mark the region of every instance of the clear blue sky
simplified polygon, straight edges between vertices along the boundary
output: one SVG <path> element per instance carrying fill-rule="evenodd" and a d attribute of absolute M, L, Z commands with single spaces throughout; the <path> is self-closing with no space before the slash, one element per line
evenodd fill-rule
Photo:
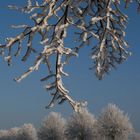
<path fill-rule="evenodd" d="M 91 61 L 89 56 L 90 52 L 90 48 L 88 47 L 81 50 L 79 58 L 72 58 L 69 65 L 66 68 L 70 75 L 70 77 L 66 78 L 64 82 L 69 90 L 74 99 L 79 100 L 87 100 L 89 110 L 96 116 L 99 114 L 103 107 L 107 106 L 108 103 L 114 103 L 119 106 L 119 108 L 125 111 L 129 115 L 132 122 L 136 130 L 136 131 L 140 132 L 140 71 L 140 27 L 139 29 L 140 21 L 140 14 L 136 13 L 136 6 L 131 6 L 128 10 L 124 11 L 129 14 L 129 21 L 127 29 L 127 34 L 126 39 L 129 43 L 131 47 L 130 49 L 133 54 L 124 64 L 118 66 L 117 70 L 112 70 L 110 74 L 100 81 L 95 77 L 94 72 L 89 70 L 89 68 L 91 65 Z M 30 64 L 32 60 L 24 64 L 18 59 L 13 59 L 13 65 L 10 69 L 0 56 L 0 64 L 1 62 L 0 71 L 0 128 L 4 129 L 22 125 L 24 123 L 32 123 L 36 126 L 38 126 L 43 118 L 51 111 L 61 112 L 66 118 L 73 111 L 67 103 L 65 103 L 62 105 L 49 110 L 45 110 L 45 106 L 49 103 L 50 97 L 43 87 L 44 83 L 40 83 L 39 79 L 45 75 L 45 70 L 43 66 L 39 72 L 35 72 L 19 84 L 15 83 L 12 79 L 17 76 L 18 76 L 24 72 Z M 3 44 L 5 37 L 11 37 L 16 35 L 17 31 L 10 28 L 10 24 L 20 24 L 27 22 L 28 20 L 25 15 L 14 11 L 9 10 L 5 7 L 9 4 L 14 4 L 21 5 L 25 4 L 25 1 L 15 0 L 0 0 L 0 40 Z"/>

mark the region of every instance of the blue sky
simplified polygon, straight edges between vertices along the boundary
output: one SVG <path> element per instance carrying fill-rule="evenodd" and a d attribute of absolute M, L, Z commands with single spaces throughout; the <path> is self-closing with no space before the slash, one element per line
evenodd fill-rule
<path fill-rule="evenodd" d="M 139 29 L 140 21 L 140 14 L 137 14 L 135 5 L 132 5 L 129 9 L 124 11 L 129 15 L 129 20 L 128 25 L 126 31 L 127 32 L 126 39 L 130 45 L 130 49 L 133 55 L 123 64 L 118 66 L 117 70 L 112 70 L 110 74 L 105 77 L 102 81 L 99 81 L 94 74 L 94 71 L 88 70 L 91 65 L 90 53 L 90 49 L 89 47 L 81 49 L 79 58 L 72 58 L 69 65 L 65 67 L 70 75 L 71 77 L 65 78 L 64 82 L 66 86 L 70 91 L 70 95 L 77 100 L 87 100 L 89 110 L 96 116 L 100 113 L 102 109 L 109 103 L 113 103 L 115 104 L 126 113 L 128 113 L 136 131 L 140 132 L 140 108 L 139 110 L 140 102 L 140 46 L 140 27 Z M 21 125 L 28 122 L 32 123 L 38 127 L 41 121 L 49 112 L 53 111 L 60 112 L 66 117 L 73 111 L 67 103 L 65 103 L 62 105 L 49 110 L 45 110 L 45 106 L 49 103 L 50 97 L 43 87 L 45 83 L 40 83 L 39 79 L 44 76 L 45 72 L 45 68 L 42 66 L 39 72 L 35 72 L 18 84 L 13 81 L 13 78 L 21 74 L 31 65 L 32 59 L 28 62 L 24 64 L 18 59 L 14 59 L 12 67 L 9 68 L 2 58 L 0 58 L 1 67 L 0 68 L 0 112 L 1 116 L 0 123 L 0 127 L 3 129 Z M 18 31 L 11 29 L 10 26 L 12 24 L 24 23 L 28 21 L 28 18 L 24 15 L 15 11 L 8 10 L 6 6 L 10 4 L 14 4 L 21 5 L 25 4 L 25 1 L 13 0 L 1 0 L 0 3 L 0 40 L 3 44 L 5 37 L 15 36 Z"/>

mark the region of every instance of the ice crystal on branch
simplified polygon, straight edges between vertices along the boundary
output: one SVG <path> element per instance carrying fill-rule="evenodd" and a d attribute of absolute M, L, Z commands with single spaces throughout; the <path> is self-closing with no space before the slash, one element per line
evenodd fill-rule
<path fill-rule="evenodd" d="M 37 0 L 27 0 L 27 6 L 23 7 L 9 6 L 10 9 L 13 9 L 29 14 L 31 19 L 34 24 L 33 26 L 29 25 L 13 25 L 12 28 L 21 28 L 23 31 L 15 37 L 11 37 L 6 39 L 6 44 L 1 46 L 1 54 L 3 54 L 3 49 L 8 50 L 8 54 L 5 58 L 9 65 L 11 65 L 13 56 L 17 56 L 21 54 L 21 50 L 26 50 L 26 54 L 22 57 L 22 61 L 26 61 L 34 52 L 37 57 L 34 63 L 24 74 L 19 77 L 14 79 L 18 82 L 25 78 L 34 71 L 39 70 L 40 64 L 45 64 L 48 68 L 48 75 L 40 80 L 49 82 L 51 78 L 55 80 L 53 82 L 46 85 L 46 89 L 50 91 L 53 97 L 50 103 L 46 108 L 52 107 L 57 102 L 60 104 L 67 99 L 75 111 L 78 111 L 80 106 L 85 104 L 74 101 L 68 94 L 68 91 L 65 87 L 62 80 L 62 76 L 68 76 L 68 74 L 63 70 L 71 56 L 77 56 L 81 48 L 88 45 L 92 47 L 91 57 L 94 62 L 93 68 L 95 68 L 97 77 L 100 79 L 104 78 L 105 73 L 108 73 L 112 67 L 116 67 L 116 64 L 119 64 L 126 60 L 130 53 L 126 49 L 128 46 L 124 39 L 125 33 L 124 29 L 125 29 L 127 20 L 127 16 L 121 12 L 120 8 L 119 8 L 122 1 L 118 0 L 102 0 L 104 1 L 96 0 L 43 0 L 41 4 L 41 2 Z M 67 29 L 70 28 L 76 33 L 72 40 L 75 40 L 75 36 L 77 36 L 77 42 L 78 46 L 66 46 L 65 39 L 67 36 Z M 42 51 L 39 52 L 33 45 L 33 40 L 36 34 L 38 34 L 41 36 L 40 45 L 42 47 Z M 55 56 L 55 62 L 52 66 L 50 59 L 51 55 Z M 28 40 L 26 46 L 22 46 L 24 39 Z M 127 8 L 131 0 L 127 0 L 123 2 L 125 2 Z M 13 52 L 15 48 L 17 44 L 17 51 Z M 139 4 L 139 0 L 135 1 Z"/>

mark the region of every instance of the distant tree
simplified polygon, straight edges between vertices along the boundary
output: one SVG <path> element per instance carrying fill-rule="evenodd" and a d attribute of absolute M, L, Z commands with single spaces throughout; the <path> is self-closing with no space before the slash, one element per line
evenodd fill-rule
<path fill-rule="evenodd" d="M 52 113 L 49 114 L 44 120 L 41 127 L 38 132 L 38 136 L 39 140 L 65 140 L 65 121 L 61 116 L 60 114 L 52 112 Z"/>
<path fill-rule="evenodd" d="M 24 124 L 19 130 L 17 135 L 17 139 L 15 140 L 38 140 L 37 133 L 37 132 L 33 125 L 31 124 Z"/>
<path fill-rule="evenodd" d="M 0 140 L 9 140 L 8 137 L 9 137 L 8 132 L 7 130 L 0 130 Z"/>
<path fill-rule="evenodd" d="M 23 31 L 15 37 L 7 38 L 7 41 L 5 45 L 1 45 L 1 54 L 8 50 L 8 54 L 5 52 L 5 58 L 9 65 L 11 64 L 13 56 L 18 56 L 21 52 L 21 50 L 27 51 L 21 60 L 25 62 L 30 56 L 34 56 L 33 53 L 37 56 L 33 65 L 21 76 L 14 79 L 19 82 L 30 74 L 34 71 L 39 70 L 40 65 L 43 63 L 48 67 L 47 76 L 41 79 L 41 81 L 48 81 L 49 83 L 46 85 L 46 89 L 50 91 L 53 97 L 50 103 L 46 108 L 52 107 L 57 102 L 60 104 L 67 100 L 76 112 L 78 110 L 79 106 L 84 105 L 84 101 L 82 104 L 73 100 L 68 94 L 69 92 L 64 86 L 62 79 L 63 76 L 68 76 L 68 74 L 63 71 L 64 66 L 67 64 L 71 56 L 78 56 L 80 49 L 85 46 L 91 46 L 91 57 L 94 63 L 95 72 L 98 78 L 101 79 L 104 77 L 105 73 L 107 73 L 118 64 L 120 64 L 125 61 L 130 54 L 126 49 L 128 46 L 127 42 L 124 39 L 125 33 L 124 29 L 125 29 L 128 17 L 120 10 L 120 6 L 124 3 L 127 8 L 129 4 L 133 2 L 140 4 L 139 0 L 101 0 L 103 1 L 97 0 L 41 0 L 43 1 L 35 0 L 28 0 L 28 3 L 26 7 L 9 6 L 9 8 L 18 10 L 25 13 L 29 14 L 30 18 L 33 22 L 33 25 L 26 25 L 12 26 L 15 28 L 23 28 Z M 65 40 L 68 33 L 68 29 L 74 32 L 72 36 L 73 41 L 76 41 L 75 46 L 71 47 L 71 44 L 67 44 Z M 36 34 L 40 34 L 41 38 L 39 38 L 40 45 L 37 49 L 33 45 L 33 40 Z M 27 46 L 22 46 L 23 39 L 27 39 Z M 50 56 L 52 56 L 56 60 L 52 66 Z M 16 43 L 17 45 L 17 51 L 15 52 Z M 54 82 L 49 82 L 51 79 Z M 138 5 L 138 11 L 140 8 Z"/>
<path fill-rule="evenodd" d="M 110 104 L 103 110 L 103 111 L 100 115 L 97 122 L 98 124 L 97 130 L 99 137 L 100 140 L 128 140 L 128 136 L 132 133 L 133 129 L 132 124 L 131 124 L 127 115 L 124 115 L 123 111 L 120 110 L 116 105 Z"/>
<path fill-rule="evenodd" d="M 95 124 L 96 120 L 91 113 L 90 113 L 85 109 L 84 109 L 79 112 L 74 112 L 72 116 L 68 119 L 67 124 L 66 132 L 67 138 L 69 140 L 94 140 L 96 137 L 96 129 Z"/>
<path fill-rule="evenodd" d="M 21 128 L 19 127 L 12 128 L 9 130 L 0 130 L 0 140 L 38 140 L 37 135 L 36 129 L 34 128 L 32 124 L 24 124 Z"/>
<path fill-rule="evenodd" d="M 130 140 L 140 140 L 140 134 L 139 133 L 135 133 L 131 135 L 129 139 Z"/>
<path fill-rule="evenodd" d="M 0 130 L 0 140 L 17 140 L 17 137 L 19 129 L 18 127 L 14 127 L 16 128 L 12 128 L 9 130 Z"/>

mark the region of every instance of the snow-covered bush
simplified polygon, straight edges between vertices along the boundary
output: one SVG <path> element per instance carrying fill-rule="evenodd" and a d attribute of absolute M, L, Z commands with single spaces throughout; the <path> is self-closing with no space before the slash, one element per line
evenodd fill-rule
<path fill-rule="evenodd" d="M 131 133 L 133 129 L 131 124 L 127 115 L 123 114 L 125 113 L 119 109 L 116 105 L 110 104 L 103 110 L 103 111 L 100 115 L 97 122 L 97 126 L 98 134 L 100 136 L 98 136 L 100 140 L 128 140 L 128 137 Z"/>
<path fill-rule="evenodd" d="M 52 113 L 49 114 L 44 120 L 40 129 L 39 130 L 38 134 L 39 140 L 65 140 L 65 121 L 60 114 L 52 112 Z"/>
<path fill-rule="evenodd" d="M 12 128 L 9 130 L 0 130 L 0 140 L 38 140 L 36 130 L 33 126 L 32 124 L 24 124 L 21 128 L 15 127 L 16 128 Z"/>
<path fill-rule="evenodd" d="M 18 134 L 19 128 L 15 127 L 16 128 L 12 128 L 9 130 L 0 130 L 0 140 L 17 140 L 17 136 Z"/>
<path fill-rule="evenodd" d="M 17 139 L 15 140 L 38 140 L 37 135 L 37 134 L 36 130 L 32 124 L 24 124 L 19 130 L 17 135 Z"/>
<path fill-rule="evenodd" d="M 129 138 L 129 140 L 140 140 L 140 134 L 139 133 L 136 133 L 132 134 Z"/>
<path fill-rule="evenodd" d="M 94 125 L 96 121 L 92 114 L 90 113 L 85 109 L 79 112 L 74 112 L 72 116 L 68 119 L 67 124 L 66 132 L 67 138 L 69 140 L 93 140 L 95 137 L 95 129 L 96 129 Z"/>
<path fill-rule="evenodd" d="M 7 130 L 0 130 L 0 140 L 8 140 L 9 134 Z"/>

